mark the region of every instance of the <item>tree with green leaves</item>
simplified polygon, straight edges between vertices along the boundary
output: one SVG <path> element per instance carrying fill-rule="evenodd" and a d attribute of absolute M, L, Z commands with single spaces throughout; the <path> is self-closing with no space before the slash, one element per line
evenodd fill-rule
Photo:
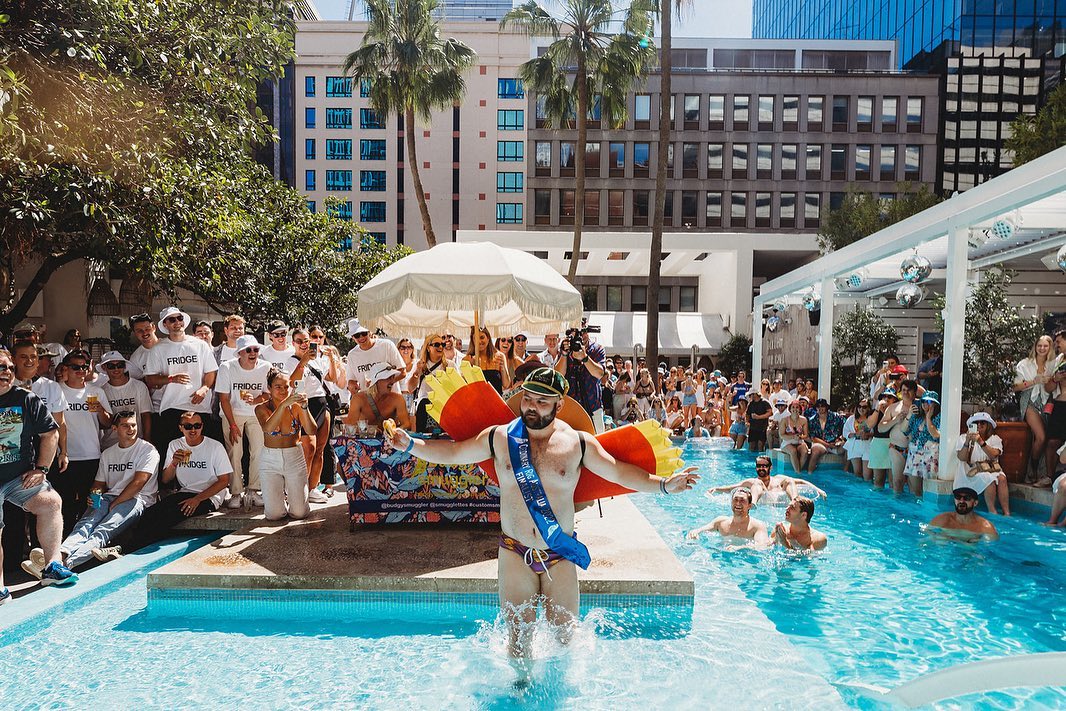
<path fill-rule="evenodd" d="M 574 237 L 567 279 L 574 281 L 580 256 L 585 200 L 585 168 L 588 122 L 597 98 L 601 123 L 612 128 L 620 127 L 626 119 L 628 92 L 654 59 L 654 47 L 648 39 L 652 29 L 653 0 L 635 0 L 618 12 L 609 0 L 562 0 L 562 18 L 556 17 L 535 0 L 529 0 L 511 10 L 501 22 L 501 29 L 516 27 L 532 38 L 547 37 L 552 41 L 542 54 L 524 63 L 519 70 L 525 87 L 536 95 L 538 103 L 543 109 L 545 124 L 550 127 L 577 128 Z"/>
<path fill-rule="evenodd" d="M 343 71 L 357 78 L 370 81 L 370 104 L 379 116 L 398 115 L 403 120 L 407 159 L 428 245 L 431 249 L 437 242 L 419 171 L 415 135 L 416 119 L 429 123 L 433 112 L 450 108 L 464 96 L 466 89 L 464 73 L 475 64 L 477 56 L 474 50 L 456 38 L 443 38 L 440 20 L 434 16 L 440 6 L 440 0 L 366 0 L 368 24 L 359 48 L 347 56 Z"/>
<path fill-rule="evenodd" d="M 887 356 L 896 352 L 899 335 L 893 327 L 870 309 L 857 305 L 852 309 L 838 314 L 833 325 L 833 348 L 831 360 L 832 400 L 835 406 L 855 406 L 861 398 L 868 396 L 869 384 L 882 360 Z"/>
<path fill-rule="evenodd" d="M 746 334 L 732 334 L 729 340 L 724 343 L 719 353 L 715 367 L 726 374 L 743 370 L 751 374 L 753 358 L 752 353 L 752 341 Z"/>
<path fill-rule="evenodd" d="M 840 207 L 829 211 L 818 234 L 818 241 L 822 252 L 827 253 L 847 246 L 934 205 L 942 201 L 927 186 L 922 185 L 915 191 L 910 183 L 901 183 L 896 186 L 898 197 L 891 199 L 884 199 L 872 193 L 852 189 L 847 192 Z"/>
<path fill-rule="evenodd" d="M 1021 114 L 1010 124 L 1010 136 L 1004 143 L 1004 148 L 1013 153 L 1013 166 L 1021 165 L 1058 148 L 1066 145 L 1066 83 L 1062 83 L 1047 96 L 1047 101 L 1034 116 Z"/>

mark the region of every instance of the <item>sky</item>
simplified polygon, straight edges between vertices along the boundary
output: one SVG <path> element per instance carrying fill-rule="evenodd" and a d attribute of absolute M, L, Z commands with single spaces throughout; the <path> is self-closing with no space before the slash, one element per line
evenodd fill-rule
<path fill-rule="evenodd" d="M 675 18 L 675 36 L 684 37 L 751 37 L 752 0 L 693 0 L 692 5 L 681 18 Z M 313 0 L 322 19 L 345 19 L 348 0 Z"/>

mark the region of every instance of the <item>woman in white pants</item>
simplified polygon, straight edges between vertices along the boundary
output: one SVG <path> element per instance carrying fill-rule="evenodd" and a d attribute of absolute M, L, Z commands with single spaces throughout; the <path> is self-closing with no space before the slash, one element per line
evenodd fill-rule
<path fill-rule="evenodd" d="M 287 515 L 293 519 L 305 519 L 310 512 L 308 500 L 308 470 L 300 440 L 303 431 L 316 432 L 317 426 L 307 409 L 308 397 L 302 393 L 292 393 L 288 374 L 273 369 L 266 378 L 270 400 L 256 407 L 255 412 L 264 432 L 264 449 L 260 457 L 260 480 L 266 520 L 280 520 Z"/>

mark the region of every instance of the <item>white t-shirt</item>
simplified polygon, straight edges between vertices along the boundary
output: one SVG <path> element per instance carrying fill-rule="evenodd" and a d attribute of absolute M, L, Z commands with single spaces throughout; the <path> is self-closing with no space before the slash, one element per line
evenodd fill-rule
<path fill-rule="evenodd" d="M 190 447 L 184 437 L 173 440 L 169 445 L 165 462 L 168 466 L 172 460 L 177 449 L 186 449 L 191 451 L 189 462 L 176 466 L 176 476 L 181 492 L 197 494 L 204 491 L 214 484 L 220 477 L 232 474 L 233 469 L 223 444 L 207 436 L 197 447 Z M 227 497 L 227 489 L 223 489 L 210 498 L 217 509 Z"/>
<path fill-rule="evenodd" d="M 197 404 L 192 403 L 191 398 L 197 389 L 203 386 L 203 375 L 217 371 L 217 365 L 211 347 L 201 339 L 186 337 L 183 341 L 162 340 L 149 351 L 148 365 L 145 372 L 150 375 L 171 375 L 187 373 L 191 381 L 187 384 L 172 382 L 165 385 L 160 406 L 161 411 L 173 409 L 203 413 L 210 413 L 212 404 L 210 394 Z"/>
<path fill-rule="evenodd" d="M 105 394 L 112 413 L 130 410 L 135 411 L 139 436 L 143 436 L 144 414 L 152 412 L 152 402 L 146 385 L 142 382 L 131 377 L 125 385 L 115 387 L 105 380 L 101 387 Z M 104 433 L 100 446 L 105 449 L 117 444 L 118 440 L 118 433 L 112 428 Z"/>
<path fill-rule="evenodd" d="M 89 396 L 95 396 L 103 409 L 111 414 L 111 410 L 105 392 L 95 385 L 87 384 L 82 389 L 75 389 L 59 384 L 67 404 L 67 410 L 64 417 L 67 430 L 67 456 L 72 461 L 83 461 L 99 459 L 101 454 L 101 433 L 100 422 L 97 414 L 89 410 L 88 400 Z"/>
<path fill-rule="evenodd" d="M 53 380 L 42 377 L 33 382 L 30 390 L 39 397 L 44 403 L 49 412 L 53 414 L 67 411 L 67 403 L 60 384 Z"/>
<path fill-rule="evenodd" d="M 139 437 L 130 447 L 123 448 L 116 444 L 104 450 L 101 456 L 96 480 L 104 482 L 107 488 L 105 494 L 115 496 L 119 496 L 138 472 L 149 472 L 149 477 L 136 497 L 147 507 L 157 502 L 159 454 L 154 446 Z"/>
<path fill-rule="evenodd" d="M 294 349 L 290 347 L 280 351 L 277 350 L 271 345 L 260 350 L 260 360 L 264 360 L 273 364 L 281 370 L 285 371 L 287 367 L 288 361 L 290 356 L 294 355 Z"/>
<path fill-rule="evenodd" d="M 304 366 L 300 380 L 300 384 L 295 392 L 306 394 L 308 398 L 325 397 L 326 393 L 323 381 L 329 378 L 330 362 L 328 356 L 320 356 L 308 361 Z M 300 364 L 300 360 L 297 356 L 291 355 L 283 369 L 291 375 Z M 321 378 L 310 371 L 312 367 L 320 374 Z"/>
<path fill-rule="evenodd" d="M 396 346 L 393 342 L 383 338 L 375 339 L 372 346 L 365 351 L 357 345 L 350 350 L 347 357 L 346 372 L 348 381 L 356 381 L 360 390 L 369 388 L 366 381 L 369 373 L 374 365 L 381 362 L 385 362 L 402 372 L 406 370 L 405 364 Z M 400 393 L 400 387 L 398 382 L 391 387 L 394 392 Z"/>
<path fill-rule="evenodd" d="M 230 403 L 234 416 L 254 416 L 254 407 L 245 402 L 240 396 L 241 391 L 248 391 L 257 397 L 267 391 L 267 376 L 273 365 L 267 361 L 257 360 L 255 366 L 251 369 L 245 369 L 237 358 L 224 362 L 218 371 L 215 387 L 215 393 L 226 394 L 230 395 Z"/>
<path fill-rule="evenodd" d="M 791 402 L 793 396 L 787 391 L 783 389 L 777 392 L 771 392 L 767 399 L 772 406 L 776 407 L 777 402 L 783 402 L 787 404 Z"/>
<path fill-rule="evenodd" d="M 130 357 L 130 361 L 141 368 L 142 373 L 147 373 L 148 360 L 151 349 L 146 349 L 143 345 L 138 347 Z M 150 395 L 152 403 L 152 412 L 156 413 L 160 413 L 160 405 L 163 394 L 163 388 L 149 388 Z"/>
<path fill-rule="evenodd" d="M 237 358 L 237 352 L 236 348 L 232 348 L 223 342 L 219 355 L 219 365 L 235 359 Z"/>

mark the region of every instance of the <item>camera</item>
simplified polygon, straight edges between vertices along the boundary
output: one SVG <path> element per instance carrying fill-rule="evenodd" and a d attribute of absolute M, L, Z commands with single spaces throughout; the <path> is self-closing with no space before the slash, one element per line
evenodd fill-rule
<path fill-rule="evenodd" d="M 601 326 L 592 325 L 588 325 L 584 319 L 580 328 L 570 328 L 566 330 L 565 337 L 567 350 L 571 352 L 584 349 L 585 345 L 581 335 L 584 333 L 601 333 Z"/>

